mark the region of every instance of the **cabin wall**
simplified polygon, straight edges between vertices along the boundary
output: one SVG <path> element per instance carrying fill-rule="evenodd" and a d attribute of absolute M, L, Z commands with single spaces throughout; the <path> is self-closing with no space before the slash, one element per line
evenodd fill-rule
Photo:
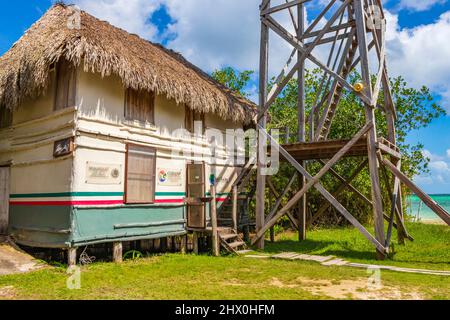
<path fill-rule="evenodd" d="M 186 194 L 186 165 L 192 161 L 203 161 L 201 154 L 210 152 L 210 145 L 204 137 L 188 138 L 173 135 L 174 131 L 184 128 L 185 118 L 185 107 L 161 95 L 156 95 L 155 106 L 155 125 L 145 124 L 124 119 L 124 90 L 120 78 L 113 76 L 102 79 L 98 74 L 80 72 L 78 84 L 78 104 L 79 108 L 77 117 L 74 162 L 73 193 L 79 196 L 73 212 L 73 244 L 78 245 L 106 241 L 114 241 L 141 238 L 161 238 L 185 233 L 186 208 L 184 202 Z M 147 205 L 128 205 L 124 203 L 126 143 L 143 145 L 153 147 L 157 149 L 155 203 Z M 219 183 L 218 194 L 222 202 L 231 188 L 231 184 L 239 169 L 227 165 L 227 152 L 223 145 L 219 145 L 216 151 L 224 157 L 217 166 L 210 166 L 208 158 L 205 163 L 206 193 L 210 187 L 208 178 L 210 173 L 215 173 Z M 100 166 L 119 169 L 120 177 L 114 181 L 107 179 L 103 181 L 87 181 L 86 176 L 88 168 L 93 166 Z M 223 131 L 228 128 L 238 128 L 242 126 L 233 122 L 227 123 L 212 115 L 205 115 L 205 127 L 216 128 Z M 179 179 L 168 183 L 158 179 L 161 171 L 169 171 L 179 173 Z"/>
<path fill-rule="evenodd" d="M 234 156 L 234 152 L 225 148 L 225 134 L 215 149 L 219 159 L 214 166 L 206 155 L 211 153 L 210 143 L 203 136 L 197 137 L 174 136 L 173 132 L 184 127 L 185 119 L 185 107 L 159 94 L 155 99 L 155 126 L 124 119 L 124 90 L 121 80 L 114 76 L 102 79 L 99 74 L 86 73 L 78 69 L 76 106 L 54 112 L 55 88 L 53 71 L 47 93 L 37 99 L 24 102 L 13 115 L 13 127 L 0 130 L 0 166 L 11 165 L 10 233 L 18 243 L 39 247 L 70 247 L 102 242 L 121 241 L 167 237 L 186 233 L 186 165 L 194 161 L 205 161 L 205 193 L 210 190 L 209 175 L 216 174 L 218 185 L 219 206 L 231 190 L 231 185 L 241 168 L 230 165 L 227 161 Z M 124 203 L 126 143 L 138 144 L 157 148 L 156 177 L 156 199 L 154 204 L 144 205 L 128 205 Z M 88 181 L 86 172 L 91 166 L 103 166 L 117 168 L 120 173 L 117 179 L 102 181 Z M 224 134 L 226 129 L 241 128 L 240 124 L 222 120 L 214 115 L 206 114 L 205 119 L 205 128 L 215 128 Z M 72 154 L 58 158 L 53 155 L 54 142 L 73 136 L 75 149 Z M 169 183 L 158 178 L 161 171 L 179 172 L 179 179 Z"/>
<path fill-rule="evenodd" d="M 54 141 L 74 136 L 76 109 L 72 108 L 54 112 L 54 73 L 52 73 L 50 84 L 46 93 L 37 99 L 24 101 L 13 114 L 13 124 L 11 128 L 0 131 L 0 165 L 10 165 L 10 205 L 9 232 L 18 242 L 34 246 L 65 246 L 70 241 L 71 211 L 69 206 L 56 206 L 49 195 L 60 194 L 66 199 L 71 189 L 71 177 L 73 161 L 72 155 L 54 159 L 53 152 Z"/>

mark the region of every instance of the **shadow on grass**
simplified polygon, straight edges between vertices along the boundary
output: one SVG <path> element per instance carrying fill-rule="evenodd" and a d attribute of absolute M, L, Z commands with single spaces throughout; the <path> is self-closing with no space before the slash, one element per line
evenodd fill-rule
<path fill-rule="evenodd" d="M 287 252 L 293 252 L 301 254 L 316 254 L 324 256 L 331 255 L 336 256 L 341 258 L 371 260 L 375 260 L 375 251 L 357 251 L 349 245 L 347 249 L 343 243 L 339 244 L 345 248 L 339 249 L 331 248 L 336 245 L 336 242 L 315 240 L 305 240 L 301 242 L 290 240 L 280 240 L 273 243 L 267 242 L 264 252 L 272 254 Z"/>

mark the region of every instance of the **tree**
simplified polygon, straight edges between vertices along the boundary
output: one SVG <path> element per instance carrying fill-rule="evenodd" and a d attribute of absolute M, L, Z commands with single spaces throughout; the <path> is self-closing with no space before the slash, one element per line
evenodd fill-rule
<path fill-rule="evenodd" d="M 249 97 L 250 95 L 246 90 L 252 75 L 255 72 L 251 71 L 246 71 L 240 72 L 230 67 L 227 67 L 220 70 L 217 70 L 212 73 L 212 77 L 219 82 L 240 95 L 244 97 Z"/>
<path fill-rule="evenodd" d="M 390 79 L 393 97 L 396 104 L 398 118 L 396 122 L 398 145 L 403 152 L 402 170 L 411 178 L 421 173 L 426 172 L 429 161 L 422 153 L 424 145 L 410 145 L 406 143 L 406 138 L 409 132 L 428 126 L 432 120 L 446 114 L 443 108 L 436 103 L 429 89 L 425 87 L 418 89 L 410 88 L 402 77 Z M 365 124 L 365 113 L 360 101 L 352 92 L 345 92 L 342 97 L 328 139 L 347 139 L 351 137 Z M 288 83 L 269 111 L 271 120 L 268 128 L 282 128 L 289 127 L 289 131 L 293 133 L 297 132 L 297 82 L 295 78 Z M 363 223 L 371 221 L 371 212 L 365 203 L 350 192 L 346 191 L 339 196 L 339 200 Z M 305 94 L 306 116 L 310 114 L 312 107 L 316 102 L 316 96 L 319 91 L 322 75 L 319 69 L 307 71 L 305 78 L 306 90 Z M 334 168 L 341 176 L 348 177 L 359 164 L 362 159 L 352 158 L 345 158 L 337 164 Z M 354 180 L 353 185 L 370 199 L 370 184 L 369 173 L 366 169 Z M 290 165 L 282 165 L 280 174 L 272 179 L 277 188 L 282 189 L 295 171 Z M 309 211 L 314 213 L 325 201 L 317 191 L 313 190 L 308 195 Z M 377 109 L 376 114 L 377 129 L 380 135 L 387 137 L 387 127 L 383 113 Z M 334 209 L 329 209 L 329 213 L 326 218 L 321 220 L 322 223 L 339 223 L 344 221 Z M 322 180 L 323 185 L 330 191 L 335 190 L 340 182 L 328 174 Z M 235 82 L 235 74 L 229 71 L 221 73 L 223 83 Z M 316 162 L 310 162 L 307 169 L 314 175 L 322 167 Z M 386 206 L 389 202 L 390 196 L 385 185 L 383 196 Z M 350 81 L 354 84 L 360 77 L 356 72 L 350 76 Z M 248 86 L 244 83 L 240 83 L 240 90 Z M 383 97 L 381 93 L 379 104 L 383 105 Z M 309 131 L 308 123 L 305 130 Z M 295 135 L 291 138 L 293 143 Z M 234 75 L 228 79 L 228 75 Z"/>

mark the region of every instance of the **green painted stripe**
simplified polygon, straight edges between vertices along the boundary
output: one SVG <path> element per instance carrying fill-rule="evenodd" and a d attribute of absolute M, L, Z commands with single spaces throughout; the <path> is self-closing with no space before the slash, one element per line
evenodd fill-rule
<path fill-rule="evenodd" d="M 124 196 L 124 192 L 68 192 L 66 193 L 47 193 L 25 194 L 13 194 L 9 196 L 13 199 L 34 198 L 48 198 L 71 197 L 111 197 L 115 196 L 119 197 Z M 155 196 L 184 196 L 187 195 L 183 192 L 156 192 Z"/>

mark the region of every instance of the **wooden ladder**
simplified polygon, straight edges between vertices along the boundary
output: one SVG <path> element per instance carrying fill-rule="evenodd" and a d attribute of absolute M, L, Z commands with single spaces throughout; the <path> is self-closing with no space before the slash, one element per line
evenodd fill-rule
<path fill-rule="evenodd" d="M 331 103 L 324 111 L 320 121 L 321 128 L 316 138 L 317 141 L 323 141 L 327 139 L 330 131 L 332 122 L 333 120 L 342 95 L 343 87 L 340 83 L 337 83 L 335 89 L 333 93 L 330 92 L 329 95 L 332 94 Z M 345 79 L 348 77 L 352 69 L 353 62 L 358 48 L 358 42 L 355 36 L 352 40 L 351 48 L 348 53 L 346 61 L 341 73 L 341 77 Z"/>

